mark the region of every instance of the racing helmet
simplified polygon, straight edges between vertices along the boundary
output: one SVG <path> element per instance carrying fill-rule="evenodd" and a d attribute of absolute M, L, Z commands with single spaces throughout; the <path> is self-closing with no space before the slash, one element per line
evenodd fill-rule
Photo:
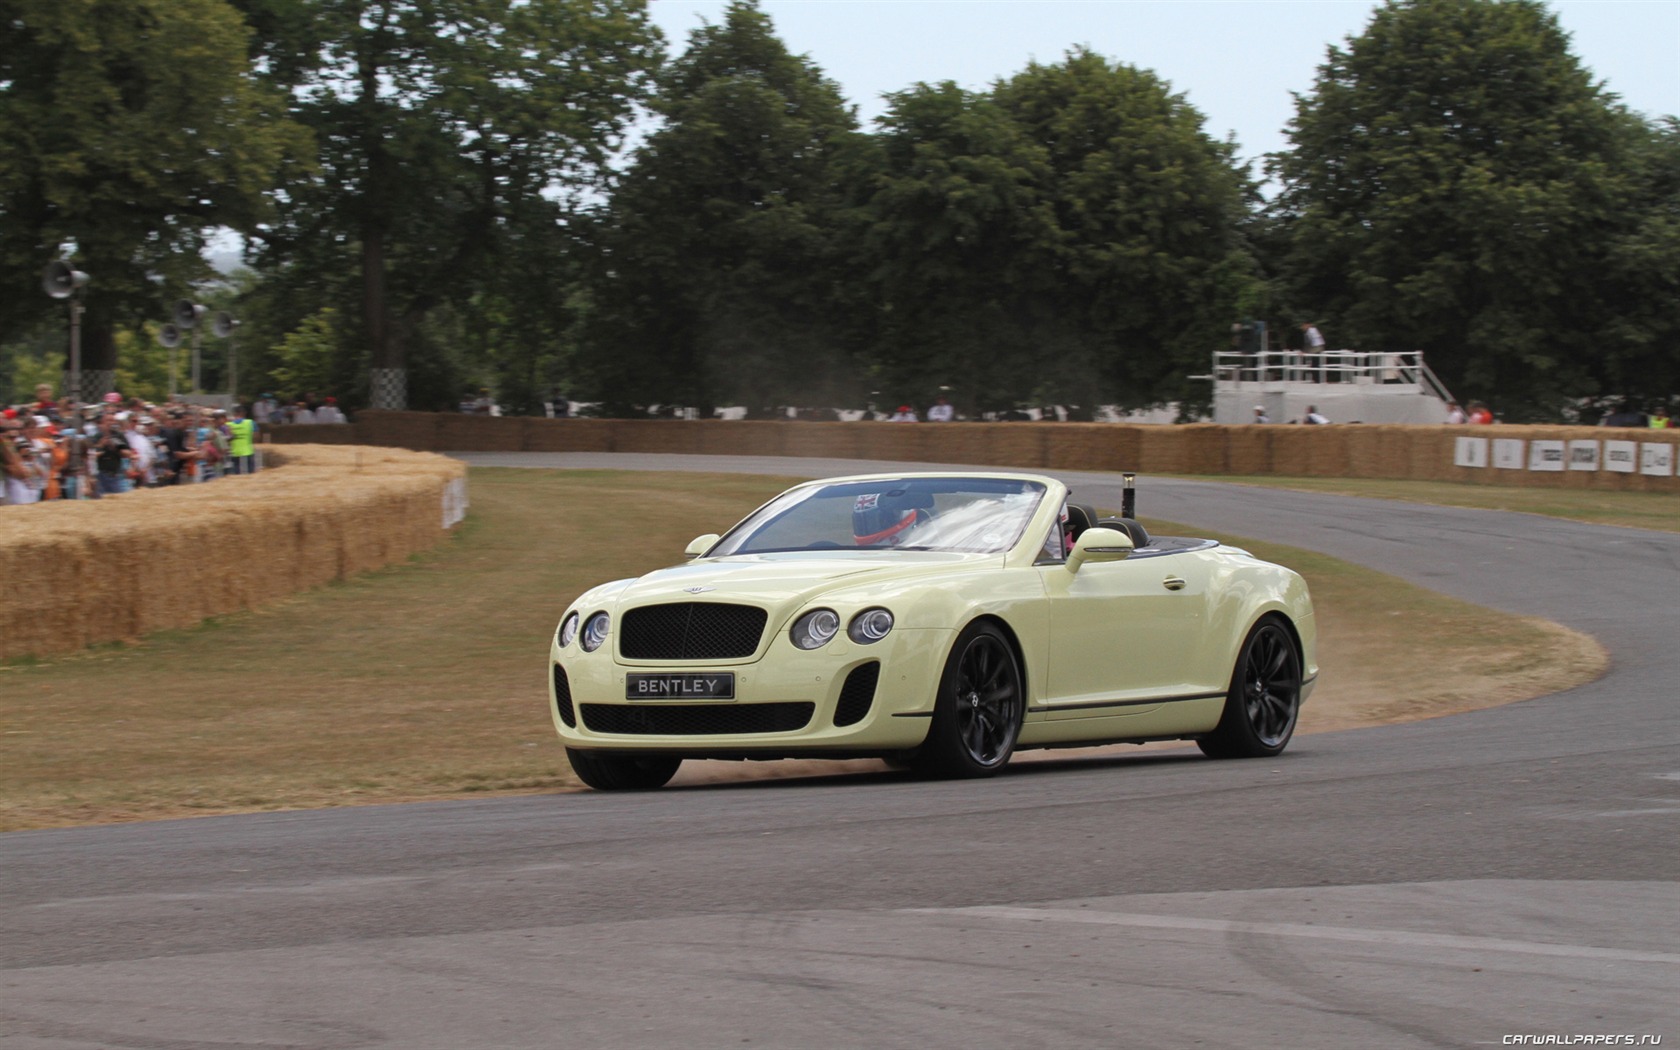
<path fill-rule="evenodd" d="M 855 497 L 852 513 L 854 541 L 860 546 L 892 545 L 897 543 L 902 533 L 921 520 L 927 520 L 928 515 L 924 509 L 911 505 L 894 493 L 867 493 Z"/>

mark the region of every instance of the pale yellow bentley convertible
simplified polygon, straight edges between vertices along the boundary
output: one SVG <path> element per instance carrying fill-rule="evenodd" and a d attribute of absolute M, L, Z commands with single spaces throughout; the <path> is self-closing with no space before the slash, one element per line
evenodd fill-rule
<path fill-rule="evenodd" d="M 1317 674 L 1315 623 L 1308 589 L 1295 572 L 1211 540 L 1150 536 L 1132 518 L 1097 518 L 1052 477 L 1010 473 L 852 476 L 801 484 L 766 503 L 727 532 L 694 539 L 687 563 L 591 588 L 563 614 L 551 643 L 550 710 L 579 779 L 597 789 L 647 789 L 665 785 L 685 758 L 878 757 L 938 776 L 986 776 L 1002 768 L 1017 749 L 1188 739 L 1212 757 L 1274 756 L 1286 747 Z"/>

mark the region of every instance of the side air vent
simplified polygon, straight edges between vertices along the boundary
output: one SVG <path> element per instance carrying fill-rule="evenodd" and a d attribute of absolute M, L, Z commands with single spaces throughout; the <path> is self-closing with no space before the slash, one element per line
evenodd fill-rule
<path fill-rule="evenodd" d="M 576 728 L 576 720 L 568 677 L 562 666 L 556 663 L 553 667 L 553 678 L 556 706 L 560 719 L 567 728 Z"/>
<path fill-rule="evenodd" d="M 855 668 L 848 676 L 842 687 L 835 710 L 834 723 L 837 727 L 851 726 L 861 722 L 867 715 L 873 703 L 880 672 L 880 663 L 872 661 Z"/>

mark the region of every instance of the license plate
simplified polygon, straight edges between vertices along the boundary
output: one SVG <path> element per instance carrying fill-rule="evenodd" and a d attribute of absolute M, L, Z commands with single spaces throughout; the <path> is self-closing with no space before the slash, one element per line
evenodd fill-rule
<path fill-rule="evenodd" d="M 735 699 L 735 677 L 733 672 L 712 672 L 707 673 L 655 674 L 628 674 L 626 678 L 626 698 L 634 700 Z"/>

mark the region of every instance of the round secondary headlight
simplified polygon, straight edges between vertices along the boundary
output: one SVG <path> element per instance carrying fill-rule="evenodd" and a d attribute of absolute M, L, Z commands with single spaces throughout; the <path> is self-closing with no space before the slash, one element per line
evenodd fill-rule
<path fill-rule="evenodd" d="M 840 622 L 836 613 L 827 609 L 817 609 L 802 616 L 795 622 L 790 632 L 793 643 L 802 650 L 814 650 L 829 642 L 839 631 Z"/>
<path fill-rule="evenodd" d="M 848 636 L 855 642 L 862 644 L 870 644 L 882 640 L 892 629 L 894 622 L 893 615 L 885 608 L 870 608 L 853 617 L 848 629 Z"/>
<path fill-rule="evenodd" d="M 577 634 L 579 622 L 579 614 L 575 611 L 568 614 L 563 620 L 557 632 L 557 642 L 559 647 L 564 648 L 570 645 Z"/>
<path fill-rule="evenodd" d="M 592 652 L 598 649 L 605 641 L 609 632 L 610 622 L 610 615 L 604 611 L 596 613 L 590 617 L 583 627 L 581 645 L 584 651 Z"/>

